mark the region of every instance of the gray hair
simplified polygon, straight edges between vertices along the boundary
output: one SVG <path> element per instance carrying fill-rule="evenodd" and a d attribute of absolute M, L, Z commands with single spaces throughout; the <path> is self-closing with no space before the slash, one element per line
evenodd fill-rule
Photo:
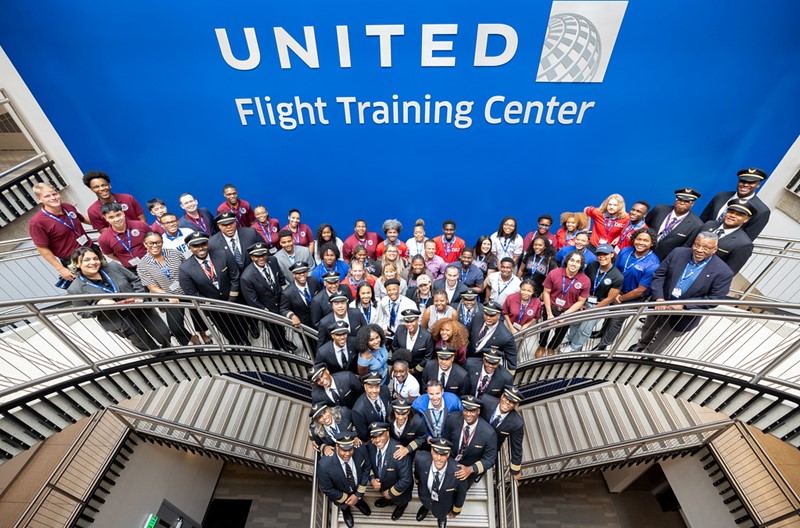
<path fill-rule="evenodd" d="M 394 229 L 398 231 L 398 233 L 402 231 L 402 225 L 399 220 L 395 219 L 388 219 L 382 224 L 382 229 L 385 234 L 389 229 Z"/>
<path fill-rule="evenodd" d="M 696 237 L 695 241 L 698 239 L 702 238 L 706 240 L 713 241 L 717 244 L 719 240 L 719 236 L 716 232 L 712 231 L 703 231 L 705 232 L 700 232 Z"/>
<path fill-rule="evenodd" d="M 323 439 L 327 434 L 324 426 L 320 423 L 318 419 L 313 419 L 313 431 L 315 435 Z M 337 407 L 328 407 L 332 415 L 333 423 L 338 425 L 341 421 L 342 415 L 340 407 L 336 406 Z"/>

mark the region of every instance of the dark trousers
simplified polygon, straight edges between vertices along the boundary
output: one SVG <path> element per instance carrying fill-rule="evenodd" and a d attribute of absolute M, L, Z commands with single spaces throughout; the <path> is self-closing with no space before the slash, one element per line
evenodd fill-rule
<path fill-rule="evenodd" d="M 551 331 L 549 330 L 541 332 L 539 336 L 539 344 L 540 346 L 555 350 L 560 345 L 569 329 L 569 326 L 563 326 L 553 330 L 552 330 L 553 335 L 548 344 L 548 339 L 550 335 Z M 563 312 L 555 308 L 552 308 L 553 316 L 557 317 L 563 313 Z M 543 311 L 543 321 L 548 319 L 546 311 Z"/>

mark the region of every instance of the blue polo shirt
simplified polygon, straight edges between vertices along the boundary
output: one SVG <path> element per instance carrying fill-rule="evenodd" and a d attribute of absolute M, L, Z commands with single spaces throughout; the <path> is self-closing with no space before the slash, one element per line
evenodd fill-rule
<path fill-rule="evenodd" d="M 339 273 L 341 281 L 349 272 L 349 266 L 345 262 L 341 260 L 337 260 L 334 266 L 333 270 L 328 269 L 323 262 L 317 265 L 315 269 L 311 272 L 311 276 L 316 278 L 322 283 L 324 274 L 330 271 L 335 271 Z"/>
<path fill-rule="evenodd" d="M 645 256 L 638 259 L 635 255 L 635 248 L 631 246 L 621 250 L 617 256 L 616 267 L 623 273 L 624 281 L 623 279 L 622 293 L 627 293 L 637 288 L 638 286 L 643 285 L 648 287 L 643 296 L 649 295 L 649 289 L 655 270 L 660 266 L 660 260 L 652 250 Z"/>
<path fill-rule="evenodd" d="M 573 251 L 576 251 L 574 246 L 566 246 L 561 248 L 556 255 L 556 260 L 560 267 L 561 265 L 562 267 L 564 259 Z M 592 262 L 597 261 L 596 256 L 592 252 L 585 248 L 583 253 L 585 260 L 585 266 Z"/>

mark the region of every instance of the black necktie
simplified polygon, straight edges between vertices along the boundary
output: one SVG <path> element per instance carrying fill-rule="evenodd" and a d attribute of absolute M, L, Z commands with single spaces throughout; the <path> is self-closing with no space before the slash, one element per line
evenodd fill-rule
<path fill-rule="evenodd" d="M 446 376 L 444 372 L 442 372 L 440 376 L 440 382 L 443 389 L 444 389 L 446 382 Z"/>
<path fill-rule="evenodd" d="M 309 291 L 307 287 L 304 287 L 301 291 L 305 300 L 306 300 L 307 304 L 309 304 L 312 302 L 312 298 Z"/>
<path fill-rule="evenodd" d="M 346 477 L 349 488 L 349 493 L 355 491 L 356 487 L 355 479 L 351 468 L 348 462 L 344 464 L 345 469 Z"/>
<path fill-rule="evenodd" d="M 345 351 L 345 349 L 341 349 L 340 352 L 340 360 L 342 369 L 346 369 L 347 365 L 347 355 Z"/>
<path fill-rule="evenodd" d="M 470 426 L 466 426 L 463 433 L 462 445 L 461 443 L 459 454 L 463 454 L 469 442 L 470 430 Z"/>
<path fill-rule="evenodd" d="M 341 405 L 341 399 L 339 394 L 335 387 L 331 387 L 330 389 L 331 395 L 335 404 L 338 406 Z"/>
<path fill-rule="evenodd" d="M 383 460 L 382 451 L 379 450 L 377 454 L 377 464 L 376 466 L 377 470 L 377 474 L 380 475 Z"/>
<path fill-rule="evenodd" d="M 500 414 L 496 414 L 492 419 L 490 425 L 493 427 L 497 427 L 498 423 L 499 424 L 501 417 L 501 415 Z"/>
<path fill-rule="evenodd" d="M 484 324 L 478 335 L 477 343 L 478 342 L 480 342 L 486 335 L 488 331 L 488 327 Z"/>
<path fill-rule="evenodd" d="M 263 269 L 262 267 L 262 273 L 268 284 L 268 285 L 272 286 L 274 284 L 273 283 L 271 275 L 267 269 L 266 265 Z"/>
<path fill-rule="evenodd" d="M 434 478 L 433 480 L 431 492 L 436 493 L 438 493 L 439 488 L 441 484 L 440 476 L 440 472 L 438 471 L 434 471 Z"/>
<path fill-rule="evenodd" d="M 489 379 L 489 375 L 484 375 L 482 379 L 477 392 L 477 396 L 481 396 L 485 391 L 486 390 Z"/>
<path fill-rule="evenodd" d="M 374 404 L 374 408 L 379 418 L 379 420 L 382 420 L 383 419 L 383 415 L 379 401 L 375 401 Z"/>
<path fill-rule="evenodd" d="M 242 255 L 235 238 L 231 238 L 231 248 L 238 266 L 242 267 L 241 266 L 243 261 L 242 260 Z"/>

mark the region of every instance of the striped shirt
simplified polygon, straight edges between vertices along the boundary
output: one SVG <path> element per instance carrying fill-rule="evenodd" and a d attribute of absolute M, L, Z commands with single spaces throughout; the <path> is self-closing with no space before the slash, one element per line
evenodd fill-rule
<path fill-rule="evenodd" d="M 141 259 L 137 268 L 138 275 L 143 285 L 148 288 L 154 285 L 169 293 L 185 294 L 178 284 L 179 267 L 185 259 L 181 253 L 173 249 L 163 249 L 166 266 L 166 270 L 158 263 L 148 255 Z"/>

